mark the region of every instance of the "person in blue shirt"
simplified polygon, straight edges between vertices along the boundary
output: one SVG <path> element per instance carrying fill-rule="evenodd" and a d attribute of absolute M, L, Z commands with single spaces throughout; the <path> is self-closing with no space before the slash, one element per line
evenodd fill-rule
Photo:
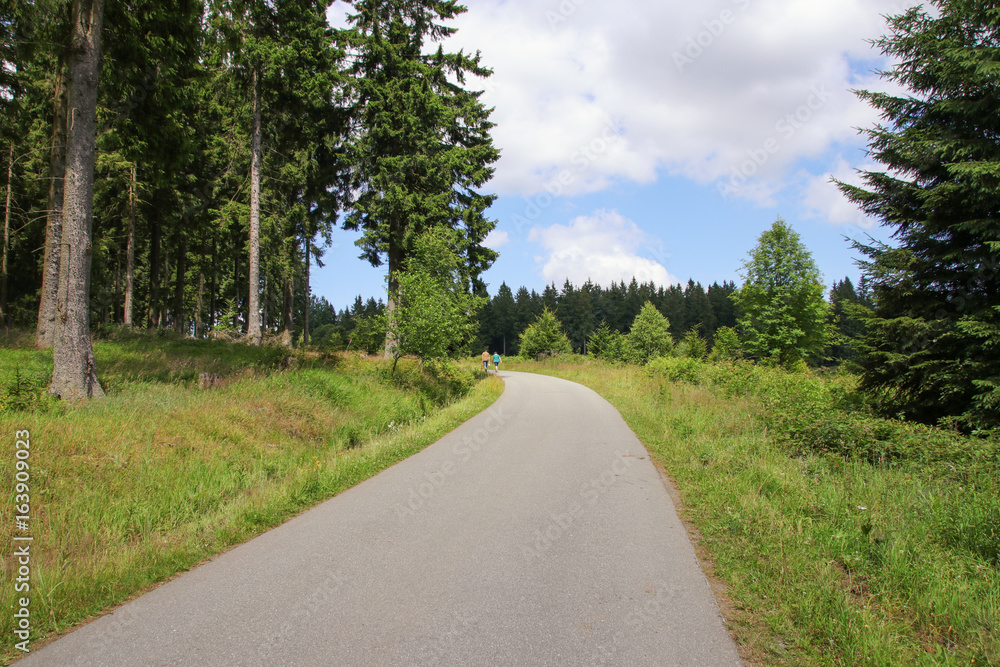
<path fill-rule="evenodd" d="M 498 353 L 494 353 L 492 357 L 492 359 L 495 371 L 498 371 L 500 362 L 501 362 L 501 358 L 499 354 Z"/>

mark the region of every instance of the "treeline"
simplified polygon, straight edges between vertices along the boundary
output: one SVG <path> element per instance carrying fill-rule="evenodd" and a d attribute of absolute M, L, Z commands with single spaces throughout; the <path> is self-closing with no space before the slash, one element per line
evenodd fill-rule
<path fill-rule="evenodd" d="M 515 355 L 520 351 L 520 335 L 547 309 L 555 315 L 575 352 L 587 353 L 593 335 L 605 324 L 612 331 L 626 334 L 645 303 L 650 303 L 668 320 L 672 337 L 679 343 L 692 330 L 710 347 L 714 341 L 716 331 L 723 327 L 736 328 L 741 313 L 731 297 L 738 289 L 734 282 L 713 283 L 707 289 L 692 279 L 684 286 L 676 284 L 665 287 L 649 283 L 639 283 L 634 279 L 627 284 L 623 280 L 606 288 L 589 282 L 577 288 L 568 279 L 560 290 L 553 283 L 545 287 L 541 294 L 522 286 L 514 293 L 504 282 L 481 312 L 479 346 L 490 350 Z M 824 353 L 812 359 L 817 364 L 839 363 L 855 356 L 854 344 L 864 329 L 848 304 L 871 305 L 865 286 L 856 288 L 849 277 L 833 283 L 829 294 L 830 308 L 829 323 L 837 333 Z"/>

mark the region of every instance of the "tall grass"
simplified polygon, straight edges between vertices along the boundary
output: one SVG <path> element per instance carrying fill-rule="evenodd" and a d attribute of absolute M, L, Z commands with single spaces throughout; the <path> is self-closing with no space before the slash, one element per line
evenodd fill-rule
<path fill-rule="evenodd" d="M 613 366 L 577 357 L 547 362 L 523 364 L 516 368 L 557 375 L 591 386 L 614 404 L 654 457 L 674 479 L 684 500 L 682 514 L 695 526 L 717 576 L 726 584 L 728 604 L 723 606 L 730 627 L 750 663 L 774 665 L 1000 665 L 1000 493 L 998 441 L 871 417 L 855 391 L 853 378 L 844 375 L 827 377 L 742 365 L 710 365 L 684 360 L 655 364 L 650 368 Z"/>
<path fill-rule="evenodd" d="M 405 359 L 392 377 L 385 363 L 356 357 L 326 358 L 304 355 L 288 361 L 288 351 L 278 348 L 248 348 L 240 344 L 135 338 L 96 343 L 94 354 L 109 396 L 74 408 L 47 400 L 41 380 L 15 403 L 0 408 L 2 486 L 12 490 L 15 430 L 31 431 L 32 573 L 32 645 L 138 594 L 156 583 L 255 535 L 369 477 L 422 448 L 489 405 L 503 389 L 495 377 L 474 385 L 471 376 L 439 367 L 421 368 Z M 22 339 L 0 348 L 0 386 L 7 387 L 19 377 L 42 377 L 51 370 L 51 355 L 32 351 Z M 4 582 L 13 581 L 13 493 L 0 508 L 0 557 Z M 225 386 L 209 390 L 198 389 L 195 380 L 199 372 L 221 373 Z M 18 595 L 12 585 L 3 586 L 0 601 L 9 609 Z M 0 636 L 13 637 L 12 617 L 0 616 Z M 13 660 L 12 642 L 4 642 L 2 660 Z"/>

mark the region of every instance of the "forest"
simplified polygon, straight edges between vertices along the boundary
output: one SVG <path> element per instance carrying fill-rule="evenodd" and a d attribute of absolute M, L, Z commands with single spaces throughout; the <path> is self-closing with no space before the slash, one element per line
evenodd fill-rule
<path fill-rule="evenodd" d="M 863 277 L 857 289 L 848 281 L 822 286 L 813 268 L 801 275 L 801 300 L 793 300 L 774 256 L 799 265 L 809 256 L 784 244 L 792 230 L 773 228 L 772 259 L 765 242 L 743 268 L 744 285 L 548 285 L 541 294 L 502 285 L 488 302 L 482 274 L 498 256 L 482 242 L 497 223 L 487 216 L 495 195 L 484 193 L 499 155 L 476 83 L 492 74 L 474 54 L 445 52 L 439 43 L 455 31 L 446 22 L 467 9 L 454 2 L 353 0 L 346 29 L 331 29 L 324 4 L 309 0 L 34 1 L 2 4 L 0 17 L 0 143 L 6 155 L 0 318 L 5 327 L 34 330 L 38 347 L 54 347 L 53 395 L 101 395 L 88 338 L 94 328 L 122 326 L 193 336 L 222 335 L 308 344 L 311 330 L 335 347 L 378 349 L 381 341 L 390 354 L 456 355 L 477 346 L 517 354 L 522 332 L 546 310 L 559 319 L 570 349 L 586 353 L 597 330 L 626 334 L 647 302 L 663 317 L 675 342 L 693 332 L 709 346 L 721 328 L 738 336 L 748 358 L 791 366 L 853 360 L 864 391 L 888 414 L 976 431 L 997 428 L 1000 411 L 1000 269 L 998 263 L 996 100 L 996 16 L 988 3 L 938 0 L 935 15 L 916 7 L 888 18 L 888 33 L 873 43 L 895 65 L 880 75 L 903 93 L 856 91 L 883 119 L 863 132 L 877 169 L 860 172 L 861 185 L 838 183 L 847 199 L 891 231 L 892 244 L 854 240 Z M 333 227 L 359 231 L 359 259 L 387 269 L 385 316 L 372 298 L 339 312 L 310 292 L 310 266 L 321 264 Z"/>

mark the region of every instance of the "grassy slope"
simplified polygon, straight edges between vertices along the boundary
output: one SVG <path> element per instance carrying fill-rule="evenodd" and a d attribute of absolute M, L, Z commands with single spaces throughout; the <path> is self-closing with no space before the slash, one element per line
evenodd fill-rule
<path fill-rule="evenodd" d="M 701 542 L 728 591 L 727 620 L 750 663 L 782 665 L 1000 665 L 1000 555 L 995 548 L 1000 531 L 996 451 L 968 460 L 946 453 L 936 460 L 887 462 L 792 446 L 777 432 L 777 411 L 814 410 L 816 398 L 804 394 L 824 390 L 823 381 L 760 371 L 728 386 L 669 381 L 636 367 L 622 368 L 578 358 L 537 363 L 509 363 L 510 369 L 554 374 L 592 387 L 616 406 L 652 455 L 674 479 L 684 500 L 683 515 L 699 530 Z M 766 381 L 782 387 L 763 397 L 753 383 Z"/>
<path fill-rule="evenodd" d="M 0 341 L 0 399 L 0 471 L 5 487 L 13 490 L 15 430 L 29 429 L 31 435 L 32 645 L 130 598 L 170 576 L 235 545 L 352 486 L 425 447 L 493 402 L 502 391 L 502 382 L 494 377 L 475 385 L 464 398 L 453 401 L 459 383 L 448 377 L 432 378 L 404 360 L 395 380 L 387 377 L 385 364 L 353 358 L 340 361 L 300 359 L 290 370 L 278 371 L 288 351 L 205 341 L 152 340 L 137 337 L 95 344 L 98 367 L 108 397 L 73 409 L 45 400 L 43 386 L 51 368 L 51 354 L 30 350 L 25 339 Z M 14 581 L 12 494 L 0 508 L 0 558 L 5 583 Z M 227 379 L 224 387 L 207 391 L 196 388 L 197 372 L 217 372 Z M 7 584 L 0 593 L 4 608 L 10 608 L 18 594 Z M 0 616 L 0 636 L 12 638 L 12 617 Z M 0 662 L 14 658 L 13 640 L 5 640 Z M 35 403 L 34 412 L 13 411 L 17 403 Z"/>

